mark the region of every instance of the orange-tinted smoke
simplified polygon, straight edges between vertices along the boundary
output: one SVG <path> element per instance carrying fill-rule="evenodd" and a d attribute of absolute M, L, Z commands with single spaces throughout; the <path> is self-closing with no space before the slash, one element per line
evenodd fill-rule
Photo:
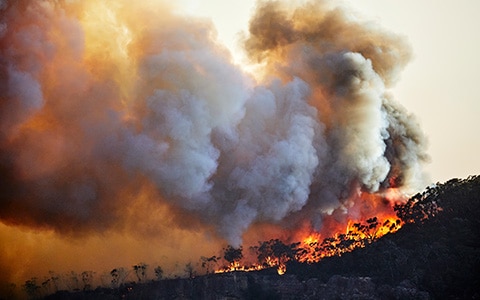
<path fill-rule="evenodd" d="M 354 214 L 367 214 L 356 210 L 363 201 L 359 195 L 370 195 L 381 203 L 393 189 L 401 195 L 423 185 L 422 165 L 426 160 L 424 137 L 414 120 L 388 95 L 388 91 L 409 59 L 410 50 L 402 38 L 379 29 L 373 24 L 359 22 L 341 9 L 326 1 L 314 1 L 300 5 L 277 1 L 259 1 L 244 42 L 246 52 L 254 63 L 263 63 L 263 76 L 254 79 L 235 66 L 227 50 L 217 43 L 211 22 L 180 15 L 172 5 L 153 0 L 136 3 L 125 1 L 12 1 L 1 2 L 0 47 L 0 131 L 0 221 L 8 227 L 52 231 L 66 238 L 85 238 L 115 232 L 147 238 L 172 238 L 170 227 L 188 240 L 198 232 L 209 235 L 216 245 L 221 238 L 238 247 L 247 231 L 246 239 L 277 234 L 288 236 L 302 228 L 322 229 L 331 215 L 343 223 Z"/>

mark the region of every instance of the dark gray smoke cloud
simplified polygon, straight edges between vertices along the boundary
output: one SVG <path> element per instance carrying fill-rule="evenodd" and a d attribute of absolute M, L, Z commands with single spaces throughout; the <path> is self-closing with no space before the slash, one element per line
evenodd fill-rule
<path fill-rule="evenodd" d="M 49 228 L 71 234 L 105 230 L 126 222 L 127 208 L 149 186 L 156 187 L 150 198 L 188 212 L 206 224 L 215 226 L 218 232 L 232 244 L 239 245 L 244 232 L 253 224 L 271 222 L 295 227 L 306 220 L 319 227 L 324 216 L 338 209 L 349 209 L 345 204 L 358 191 L 379 193 L 393 186 L 408 191 L 424 184 L 422 166 L 426 159 L 424 138 L 413 118 L 388 96 L 388 91 L 409 59 L 410 49 L 400 37 L 351 19 L 341 10 L 321 0 L 295 6 L 283 2 L 259 1 L 244 42 L 246 52 L 254 63 L 261 63 L 263 76 L 253 79 L 232 63 L 228 52 L 217 43 L 211 23 L 175 15 L 164 5 L 93 1 L 3 1 L 1 6 L 0 45 L 0 169 L 2 173 L 0 188 L 0 219 L 4 223 Z"/>

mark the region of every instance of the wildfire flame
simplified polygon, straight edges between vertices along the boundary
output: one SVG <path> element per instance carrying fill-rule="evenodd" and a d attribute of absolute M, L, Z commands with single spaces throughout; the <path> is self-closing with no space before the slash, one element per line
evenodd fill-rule
<path fill-rule="evenodd" d="M 286 251 L 277 251 L 277 256 L 266 256 L 261 263 L 250 263 L 246 262 L 242 259 L 237 260 L 226 266 L 220 268 L 214 273 L 221 273 L 237 271 L 248 272 L 253 271 L 257 271 L 269 268 L 276 268 L 279 275 L 285 274 L 287 269 L 286 263 L 292 260 L 303 263 L 316 263 L 326 257 L 339 256 L 358 248 L 362 248 L 387 234 L 394 233 L 402 227 L 403 222 L 395 216 L 392 205 L 387 205 L 390 209 L 378 210 L 378 215 L 367 219 L 349 219 L 346 224 L 338 224 L 333 234 L 328 235 L 315 231 L 297 233 L 297 236 L 301 236 L 300 242 L 291 244 L 290 249 L 295 254 L 290 257 Z M 389 188 L 382 196 L 390 203 L 396 203 L 401 202 L 405 199 L 405 195 L 401 193 L 395 188 Z M 375 201 L 377 204 L 379 195 L 365 193 L 360 196 L 363 202 Z M 289 247 L 278 240 L 274 243 Z M 262 247 L 258 247 L 257 252 L 266 251 Z"/>
<path fill-rule="evenodd" d="M 223 273 L 238 271 L 243 272 L 259 271 L 262 270 L 269 268 L 277 267 L 277 272 L 280 276 L 286 273 L 286 267 L 285 263 L 280 263 L 278 259 L 276 258 L 269 258 L 267 264 L 267 265 L 254 264 L 250 265 L 242 265 L 241 262 L 235 262 L 226 267 L 223 267 L 215 271 L 216 274 Z"/>
<path fill-rule="evenodd" d="M 313 263 L 317 262 L 326 257 L 335 256 L 340 256 L 344 253 L 352 251 L 357 248 L 361 248 L 387 234 L 397 232 L 403 224 L 400 220 L 393 217 L 387 217 L 386 219 L 380 220 L 376 217 L 367 220 L 367 224 L 363 224 L 358 222 L 349 221 L 344 233 L 338 233 L 331 237 L 325 239 L 321 242 L 321 235 L 317 233 L 313 233 L 306 237 L 302 242 L 303 253 L 298 258 L 299 262 Z"/>

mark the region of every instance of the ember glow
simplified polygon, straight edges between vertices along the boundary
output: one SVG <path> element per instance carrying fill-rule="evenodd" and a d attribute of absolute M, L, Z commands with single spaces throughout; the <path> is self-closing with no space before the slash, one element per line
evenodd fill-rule
<path fill-rule="evenodd" d="M 318 232 L 322 238 L 343 232 L 361 235 L 354 222 L 377 216 L 380 227 L 390 218 L 384 211 L 424 185 L 422 166 L 426 159 L 424 138 L 415 121 L 387 92 L 410 57 L 410 49 L 402 38 L 355 19 L 328 1 L 314 1 L 303 3 L 259 1 L 242 42 L 255 76 L 236 65 L 227 49 L 219 44 L 211 21 L 184 15 L 179 8 L 161 1 L 90 0 L 82 1 L 7 1 L 0 1 L 0 73 L 3 79 L 0 86 L 0 216 L 3 240 L 22 247 L 22 241 L 14 241 L 9 233 L 19 229 L 72 243 L 107 236 L 105 243 L 114 235 L 139 239 L 138 245 L 147 245 L 149 240 L 163 241 L 170 250 L 158 255 L 171 261 L 186 260 L 178 257 L 229 243 L 237 248 L 243 243 L 280 237 L 284 240 L 310 241 L 312 233 Z M 24 277 L 27 271 L 13 271 L 11 256 L 3 255 L 1 262 L 7 281 Z M 119 242 L 135 260 L 135 243 Z M 98 243 L 90 249 L 76 249 L 75 253 L 97 253 Z M 265 258 L 265 263 L 282 267 L 285 261 Z M 178 245 L 191 245 L 191 249 L 176 251 Z M 375 236 L 387 231 L 377 226 Z"/>
<path fill-rule="evenodd" d="M 302 241 L 302 248 L 305 251 L 297 258 L 299 262 L 314 263 L 320 261 L 323 257 L 340 256 L 344 253 L 350 252 L 357 248 L 362 248 L 366 245 L 378 239 L 387 234 L 396 232 L 402 225 L 401 220 L 394 218 L 388 218 L 382 221 L 375 217 L 367 220 L 366 224 L 359 222 L 349 221 L 344 233 L 337 233 L 333 236 L 322 239 L 320 234 L 315 233 L 311 234 Z"/>
<path fill-rule="evenodd" d="M 345 253 L 350 252 L 358 248 L 362 248 L 389 233 L 394 233 L 400 229 L 403 223 L 394 213 L 393 207 L 389 205 L 389 209 L 378 211 L 378 218 L 377 216 L 366 219 L 349 219 L 346 225 L 342 223 L 337 223 L 333 229 L 332 225 L 328 230 L 326 235 L 319 232 L 314 232 L 310 229 L 298 232 L 295 236 L 300 242 L 290 244 L 279 240 L 264 242 L 261 246 L 252 248 L 257 255 L 257 262 L 252 263 L 254 258 L 247 256 L 231 262 L 229 265 L 219 268 L 215 273 L 220 273 L 238 271 L 248 272 L 261 270 L 269 268 L 277 268 L 278 275 L 283 275 L 287 270 L 286 263 L 289 261 L 295 261 L 303 263 L 315 263 L 327 257 L 340 256 Z M 364 198 L 364 201 L 370 201 Z"/>

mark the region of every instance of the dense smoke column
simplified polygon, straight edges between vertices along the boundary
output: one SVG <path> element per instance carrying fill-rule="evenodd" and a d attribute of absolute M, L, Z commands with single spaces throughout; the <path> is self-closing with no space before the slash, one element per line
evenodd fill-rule
<path fill-rule="evenodd" d="M 182 17 L 164 3 L 133 4 L 126 1 L 3 1 L 1 5 L 0 44 L 0 73 L 3 79 L 0 86 L 0 170 L 4 179 L 0 185 L 0 219 L 4 223 L 50 228 L 63 233 L 79 234 L 124 226 L 134 212 L 127 210 L 140 196 L 171 206 L 182 227 L 185 210 L 217 231 L 232 244 L 239 245 L 244 232 L 255 223 L 289 224 L 295 227 L 306 221 L 318 227 L 324 216 L 338 210 L 348 210 L 348 203 L 360 192 L 379 193 L 388 188 L 415 189 L 414 184 L 423 184 L 421 166 L 426 159 L 423 135 L 403 109 L 388 96 L 387 90 L 394 82 L 411 55 L 402 38 L 382 31 L 371 24 L 362 24 L 350 19 L 346 13 L 324 1 L 314 1 L 296 7 L 283 2 L 259 1 L 245 40 L 245 50 L 253 62 L 262 64 L 264 77 L 252 79 L 231 63 L 229 53 L 216 42 L 214 29 L 209 21 Z"/>
<path fill-rule="evenodd" d="M 409 192 L 422 187 L 425 181 L 421 165 L 429 159 L 425 152 L 425 139 L 416 122 L 401 106 L 390 99 L 386 89 L 394 84 L 410 56 L 410 49 L 401 37 L 381 30 L 374 24 L 356 22 L 349 14 L 325 1 L 313 1 L 301 6 L 279 1 L 264 1 L 259 3 L 255 14 L 250 22 L 250 34 L 245 41 L 245 47 L 252 61 L 262 63 L 265 68 L 265 78 L 278 77 L 287 82 L 297 77 L 305 81 L 313 92 L 309 99 L 309 104 L 318 109 L 318 122 L 324 126 L 324 142 L 316 145 L 317 152 L 325 154 L 319 158 L 319 166 L 315 171 L 308 203 L 296 218 L 303 220 L 308 215 L 314 224 L 321 224 L 322 215 L 329 214 L 338 208 L 348 209 L 347 200 L 360 191 L 381 193 L 383 189 L 394 187 Z"/>

